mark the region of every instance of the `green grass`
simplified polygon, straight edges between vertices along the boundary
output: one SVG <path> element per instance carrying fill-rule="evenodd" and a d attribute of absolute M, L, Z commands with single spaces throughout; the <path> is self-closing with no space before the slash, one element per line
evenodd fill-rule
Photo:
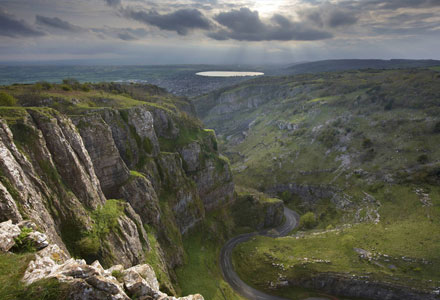
<path fill-rule="evenodd" d="M 216 300 L 227 300 L 232 299 L 243 300 L 245 299 L 235 293 L 222 277 L 219 264 L 219 257 L 221 248 L 226 241 L 228 236 L 233 234 L 230 230 L 233 226 L 233 221 L 230 216 L 228 210 L 222 209 L 208 214 L 203 224 L 198 226 L 185 236 L 183 241 L 186 255 L 186 262 L 184 266 L 178 268 L 176 272 L 181 290 L 181 295 L 185 295 L 199 293 L 203 295 L 205 299 Z"/>
<path fill-rule="evenodd" d="M 38 281 L 27 287 L 21 280 L 30 261 L 34 258 L 34 254 L 18 254 L 0 253 L 0 299 L 15 300 L 27 299 L 44 300 L 52 300 L 63 299 L 67 297 L 67 286 L 58 282 L 57 280 L 51 279 Z"/>
<path fill-rule="evenodd" d="M 95 260 L 100 260 L 101 263 L 106 266 L 111 266 L 114 258 L 106 249 L 107 245 L 105 241 L 106 236 L 111 232 L 118 233 L 120 229 L 119 230 L 118 218 L 124 214 L 124 202 L 119 200 L 108 199 L 104 205 L 91 212 L 90 215 L 94 222 L 92 228 L 87 231 L 78 227 L 73 220 L 69 223 L 65 222 L 62 227 L 62 237 L 72 256 L 83 258 L 89 263 L 91 263 Z"/>
<path fill-rule="evenodd" d="M 346 274 L 367 275 L 376 280 L 393 283 L 397 282 L 420 289 L 433 288 L 440 284 L 439 256 L 440 250 L 440 196 L 438 187 L 428 186 L 423 187 L 429 193 L 433 206 L 423 206 L 414 191 L 415 186 L 392 186 L 378 189 L 374 195 L 383 203 L 379 210 L 381 217 L 381 222 L 377 224 L 369 223 L 356 224 L 347 228 L 332 229 L 327 232 L 320 230 L 309 231 L 299 235 L 299 238 L 291 237 L 275 239 L 259 237 L 249 242 L 239 245 L 233 253 L 233 260 L 237 271 L 243 279 L 255 287 L 269 291 L 267 282 L 275 280 L 280 273 L 290 279 L 311 276 L 317 273 L 324 273 L 328 272 Z M 360 248 L 371 252 L 376 259 L 371 262 L 360 258 L 353 248 Z M 286 270 L 282 271 L 272 265 L 273 263 L 286 265 Z M 328 261 L 328 263 L 317 261 L 319 260 Z"/>
<path fill-rule="evenodd" d="M 171 282 L 167 269 L 165 262 L 162 261 L 159 252 L 159 248 L 160 246 L 157 239 L 155 230 L 148 225 L 144 225 L 145 229 L 147 233 L 148 241 L 150 248 L 146 253 L 146 261 L 154 270 L 159 283 L 161 291 L 167 292 L 174 291 L 174 288 Z"/>

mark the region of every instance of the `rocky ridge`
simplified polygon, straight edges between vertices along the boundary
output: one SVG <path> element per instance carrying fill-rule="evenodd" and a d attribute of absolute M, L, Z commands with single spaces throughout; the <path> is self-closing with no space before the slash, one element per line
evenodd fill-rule
<path fill-rule="evenodd" d="M 34 260 L 30 261 L 22 280 L 28 285 L 44 279 L 54 279 L 67 286 L 66 293 L 68 299 L 88 299 L 92 300 L 105 299 L 132 299 L 131 296 L 137 299 L 186 300 L 203 300 L 202 295 L 195 295 L 179 298 L 167 295 L 159 290 L 159 284 L 154 271 L 150 265 L 146 264 L 136 265 L 127 269 L 120 265 L 116 265 L 104 270 L 98 260 L 89 265 L 85 260 L 71 258 L 69 254 L 55 244 L 48 244 L 46 235 L 37 231 L 33 230 L 25 235 L 39 250 L 35 255 Z M 23 228 L 30 229 L 26 226 L 37 227 L 33 223 L 25 221 L 16 225 L 11 220 L 0 223 L 0 248 L 2 252 L 6 252 L 14 246 L 18 236 L 23 232 Z"/>
<path fill-rule="evenodd" d="M 47 236 L 49 241 L 70 255 L 83 258 L 89 263 L 98 260 L 105 267 L 121 263 L 125 268 L 144 263 L 153 255 L 159 258 L 154 267 L 165 276 L 164 288 L 171 293 L 176 292 L 170 282 L 174 278 L 173 269 L 184 262 L 183 254 L 182 235 L 204 218 L 205 211 L 217 208 L 232 201 L 234 197 L 234 186 L 228 162 L 218 154 L 215 135 L 210 131 L 206 131 L 185 113 L 149 105 L 142 105 L 123 109 L 107 108 L 87 110 L 69 117 L 53 109 L 47 108 L 12 108 L 2 112 L 0 118 L 0 221 L 12 220 L 15 224 L 29 219 Z M 160 242 L 152 247 L 149 242 L 154 238 Z"/>

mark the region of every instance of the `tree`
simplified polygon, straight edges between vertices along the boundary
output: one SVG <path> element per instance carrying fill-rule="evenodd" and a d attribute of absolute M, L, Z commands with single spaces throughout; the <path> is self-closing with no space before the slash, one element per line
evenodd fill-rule
<path fill-rule="evenodd" d="M 300 217 L 300 225 L 299 223 L 300 228 L 310 229 L 316 226 L 316 217 L 314 213 L 312 212 L 308 212 Z"/>
<path fill-rule="evenodd" d="M 17 100 L 12 96 L 4 92 L 0 92 L 0 106 L 12 106 L 16 105 Z"/>

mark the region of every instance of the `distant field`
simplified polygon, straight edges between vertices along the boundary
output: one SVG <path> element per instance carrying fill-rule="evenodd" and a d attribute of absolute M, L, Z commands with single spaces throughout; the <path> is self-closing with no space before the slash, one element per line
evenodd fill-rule
<path fill-rule="evenodd" d="M 196 73 L 213 70 L 226 71 L 260 71 L 267 72 L 260 67 L 254 66 L 235 66 L 187 65 L 170 65 L 166 66 L 0 66 L 0 85 L 9 85 L 18 83 L 27 84 L 44 81 L 52 83 L 61 83 L 63 79 L 70 78 L 77 79 L 80 83 L 88 82 L 95 83 L 99 82 L 130 81 L 154 84 L 164 88 L 177 95 L 184 96 L 194 96 L 206 93 L 222 87 L 230 86 L 249 79 L 249 77 L 232 77 L 228 78 L 208 77 L 197 76 Z"/>

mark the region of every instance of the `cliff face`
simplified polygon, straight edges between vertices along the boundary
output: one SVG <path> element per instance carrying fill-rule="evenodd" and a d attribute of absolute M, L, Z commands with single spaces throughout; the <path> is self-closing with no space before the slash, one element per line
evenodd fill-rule
<path fill-rule="evenodd" d="M 204 218 L 205 210 L 214 209 L 233 200 L 234 185 L 228 163 L 217 151 L 215 134 L 205 130 L 192 118 L 176 109 L 161 108 L 151 105 L 138 105 L 123 109 L 105 108 L 84 110 L 69 117 L 50 108 L 13 108 L 2 110 L 0 116 L 0 221 L 12 220 L 15 224 L 25 219 L 32 220 L 40 230 L 46 233 L 50 241 L 74 256 L 86 259 L 89 263 L 96 259 L 106 266 L 118 264 L 128 267 L 148 261 L 153 257 L 157 268 L 168 278 L 173 278 L 173 268 L 183 262 L 182 235 Z M 174 293 L 172 285 L 167 284 L 167 290 Z M 160 242 L 152 247 L 151 240 Z"/>

